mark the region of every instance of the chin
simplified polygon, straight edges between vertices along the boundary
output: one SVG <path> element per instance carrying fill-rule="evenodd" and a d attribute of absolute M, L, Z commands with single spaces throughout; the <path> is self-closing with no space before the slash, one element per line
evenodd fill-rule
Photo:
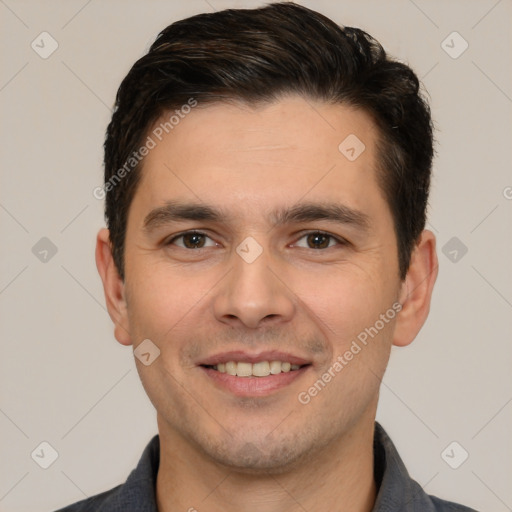
<path fill-rule="evenodd" d="M 308 447 L 304 445 L 304 439 L 273 439 L 271 443 L 263 438 L 253 442 L 249 441 L 242 442 L 235 446 L 234 442 L 208 450 L 208 455 L 216 463 L 221 465 L 234 472 L 244 474 L 281 474 L 289 471 L 300 465 L 304 460 L 316 448 L 312 446 Z"/>

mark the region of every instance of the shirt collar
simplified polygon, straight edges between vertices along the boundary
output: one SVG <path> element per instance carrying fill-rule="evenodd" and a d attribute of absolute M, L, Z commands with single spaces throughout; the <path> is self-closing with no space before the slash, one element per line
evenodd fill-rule
<path fill-rule="evenodd" d="M 376 483 L 378 487 L 378 491 L 374 507 L 372 512 L 411 511 L 416 510 L 417 500 L 420 499 L 424 501 L 425 494 L 421 487 L 413 480 L 410 477 L 407 470 L 394 445 L 382 426 L 377 422 L 375 422 L 374 447 L 374 471 Z"/>

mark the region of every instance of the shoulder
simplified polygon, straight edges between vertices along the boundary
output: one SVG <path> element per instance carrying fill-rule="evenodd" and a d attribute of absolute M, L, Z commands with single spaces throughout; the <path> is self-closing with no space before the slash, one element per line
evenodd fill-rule
<path fill-rule="evenodd" d="M 374 449 L 374 469 L 379 488 L 374 511 L 375 512 L 478 512 L 473 509 L 463 505 L 443 500 L 434 496 L 428 495 L 416 481 L 411 478 L 391 439 L 381 425 L 375 422 Z"/>
<path fill-rule="evenodd" d="M 145 448 L 137 466 L 130 474 L 124 483 L 113 488 L 60 509 L 55 512 L 157 512 L 156 501 L 156 482 L 159 465 L 159 436 L 155 435 Z"/>

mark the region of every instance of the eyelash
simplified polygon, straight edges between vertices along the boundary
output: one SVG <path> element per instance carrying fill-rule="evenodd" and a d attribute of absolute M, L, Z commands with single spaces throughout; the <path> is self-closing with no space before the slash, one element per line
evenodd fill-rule
<path fill-rule="evenodd" d="M 323 231 L 317 230 L 309 231 L 302 234 L 298 240 L 299 240 L 310 235 L 321 235 L 329 238 L 336 241 L 338 245 L 345 246 L 350 243 L 344 239 Z M 198 235 L 206 237 L 212 239 L 205 233 L 200 231 L 193 230 L 184 232 L 173 237 L 164 243 L 164 245 L 171 245 L 177 240 L 187 235 Z M 191 249 L 184 247 L 180 247 L 180 248 L 191 251 L 200 251 L 201 249 L 205 249 L 205 247 Z M 307 248 L 315 251 L 322 250 L 332 248 L 332 246 L 327 247 L 322 249 Z"/>

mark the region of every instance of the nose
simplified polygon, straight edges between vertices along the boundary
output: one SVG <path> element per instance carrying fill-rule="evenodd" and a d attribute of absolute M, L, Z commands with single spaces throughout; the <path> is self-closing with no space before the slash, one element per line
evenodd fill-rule
<path fill-rule="evenodd" d="M 218 320 L 234 327 L 244 326 L 253 329 L 263 326 L 272 326 L 289 321 L 294 315 L 296 304 L 292 290 L 288 288 L 282 272 L 279 272 L 276 262 L 272 260 L 267 249 L 255 260 L 250 263 L 234 252 L 232 258 L 232 269 L 217 287 L 217 294 L 213 301 L 214 314 Z"/>

